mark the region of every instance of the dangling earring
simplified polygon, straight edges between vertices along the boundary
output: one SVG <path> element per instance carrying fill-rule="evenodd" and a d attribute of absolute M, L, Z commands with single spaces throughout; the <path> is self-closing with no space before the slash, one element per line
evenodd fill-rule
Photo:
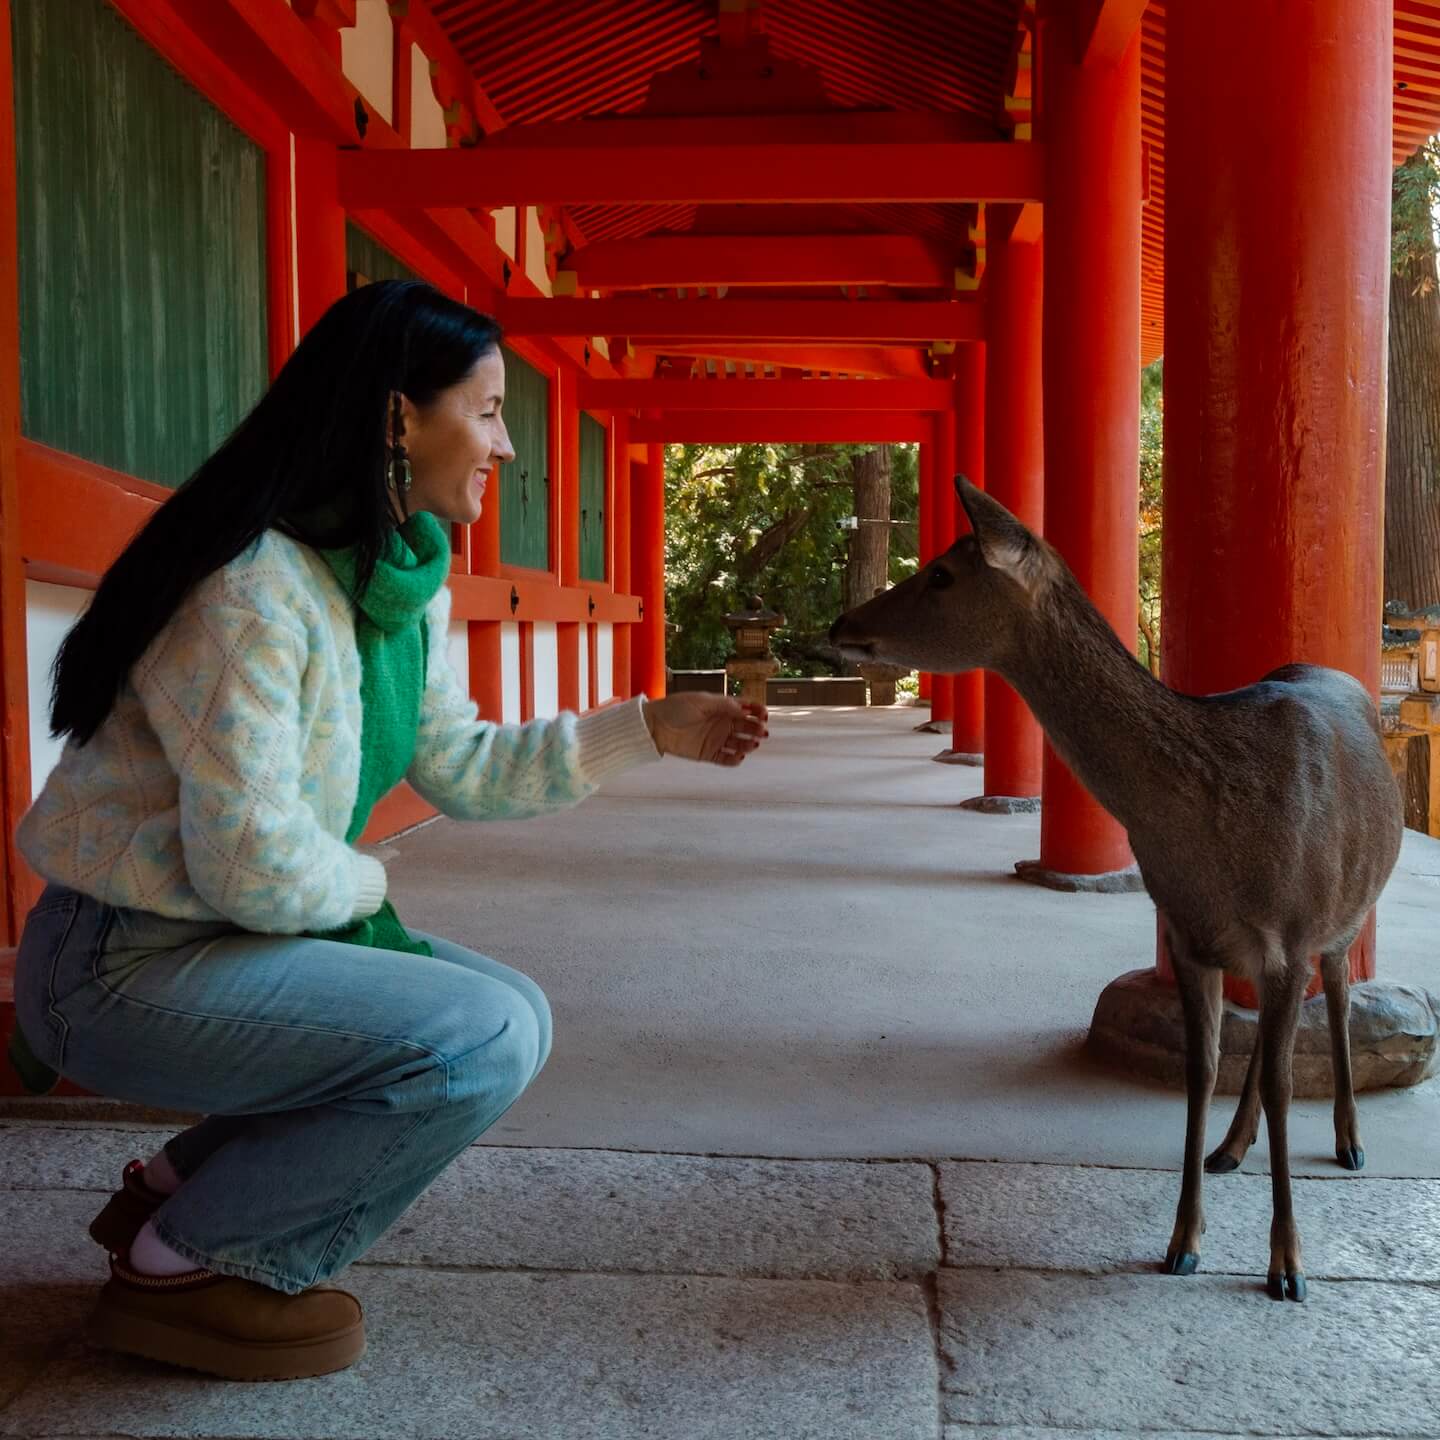
<path fill-rule="evenodd" d="M 392 489 L 408 492 L 412 484 L 412 474 L 411 465 L 403 446 L 393 447 L 389 469 L 389 483 Z"/>
<path fill-rule="evenodd" d="M 406 450 L 399 437 L 403 432 L 403 423 L 401 397 L 398 391 L 393 392 L 392 413 L 392 434 L 393 438 L 389 468 L 389 483 L 391 488 L 398 491 L 409 492 L 412 482 L 412 471 Z"/>

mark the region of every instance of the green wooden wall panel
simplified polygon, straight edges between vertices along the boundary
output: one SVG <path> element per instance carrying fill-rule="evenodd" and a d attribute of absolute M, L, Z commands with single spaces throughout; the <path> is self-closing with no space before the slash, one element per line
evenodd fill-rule
<path fill-rule="evenodd" d="M 248 412 L 268 384 L 264 153 L 161 59 L 101 0 L 12 0 L 18 201 L 22 432 L 30 438 L 165 486 L 182 482 Z"/>
<path fill-rule="evenodd" d="M 421 278 L 366 232 L 351 222 L 346 225 L 346 261 L 351 289 L 358 276 L 369 282 L 391 279 L 411 280 Z"/>
<path fill-rule="evenodd" d="M 506 375 L 505 418 L 517 459 L 501 468 L 500 494 L 501 560 L 508 564 L 544 569 L 549 567 L 549 519 L 551 463 L 549 410 L 551 389 L 547 378 L 506 347 L 504 352 Z"/>
<path fill-rule="evenodd" d="M 605 513 L 607 432 L 604 426 L 583 412 L 580 417 L 580 502 L 581 506 L 580 559 L 579 575 L 581 579 L 604 581 L 606 577 L 606 517 Z"/>

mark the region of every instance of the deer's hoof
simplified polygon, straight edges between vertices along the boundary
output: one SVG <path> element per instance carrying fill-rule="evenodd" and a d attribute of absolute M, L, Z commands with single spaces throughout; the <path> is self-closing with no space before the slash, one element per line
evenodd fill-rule
<path fill-rule="evenodd" d="M 1358 1171 L 1364 1168 L 1365 1156 L 1363 1149 L 1358 1146 L 1337 1147 L 1336 1154 L 1338 1162 L 1342 1167 L 1352 1171 Z"/>
<path fill-rule="evenodd" d="M 1240 1161 L 1228 1152 L 1223 1150 L 1215 1150 L 1204 1162 L 1205 1171 L 1212 1174 L 1229 1173 L 1239 1168 Z"/>
<path fill-rule="evenodd" d="M 1293 1301 L 1303 1303 L 1307 1295 L 1306 1278 L 1302 1272 L 1271 1272 L 1267 1278 L 1267 1292 L 1272 1299 Z"/>
<path fill-rule="evenodd" d="M 1197 1271 L 1200 1257 L 1198 1253 L 1173 1249 L 1168 1252 L 1161 1273 L 1183 1276 L 1193 1275 Z"/>

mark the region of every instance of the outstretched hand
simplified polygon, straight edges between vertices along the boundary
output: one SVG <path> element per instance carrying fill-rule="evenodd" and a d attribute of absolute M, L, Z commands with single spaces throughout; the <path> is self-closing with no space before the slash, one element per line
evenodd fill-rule
<path fill-rule="evenodd" d="M 768 736 L 768 709 L 763 705 L 705 692 L 683 692 L 657 700 L 647 700 L 643 708 L 646 722 L 659 753 L 726 766 L 736 766 Z"/>

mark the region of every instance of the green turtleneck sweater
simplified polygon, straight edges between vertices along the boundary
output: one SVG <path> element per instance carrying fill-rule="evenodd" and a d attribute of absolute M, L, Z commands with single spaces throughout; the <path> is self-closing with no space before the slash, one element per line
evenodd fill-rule
<path fill-rule="evenodd" d="M 391 533 L 365 593 L 357 596 L 354 549 L 318 551 L 356 604 L 355 628 L 362 673 L 361 769 L 354 808 L 345 839 L 353 844 L 364 830 L 375 804 L 406 774 L 414 757 L 429 646 L 424 611 L 446 580 L 452 559 L 446 527 L 432 515 L 421 511 Z M 330 931 L 305 933 L 313 937 L 427 955 L 434 953 L 428 943 L 408 936 L 388 899 L 374 915 Z"/>

